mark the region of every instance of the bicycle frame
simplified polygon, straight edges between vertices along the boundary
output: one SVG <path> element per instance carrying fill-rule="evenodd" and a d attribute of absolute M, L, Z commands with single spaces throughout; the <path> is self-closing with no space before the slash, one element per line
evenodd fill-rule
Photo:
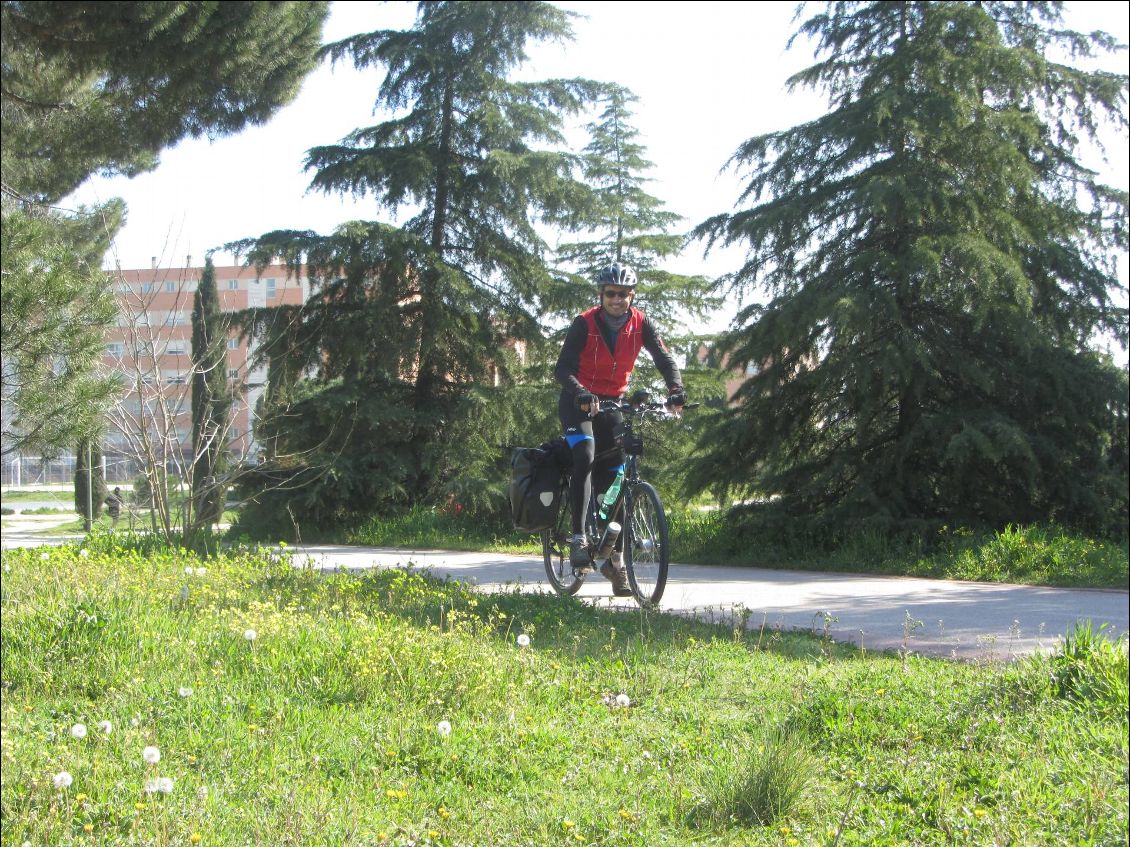
<path fill-rule="evenodd" d="M 634 428 L 642 424 L 648 416 L 672 417 L 664 404 L 641 401 L 630 403 L 602 401 L 599 408 L 600 412 L 619 411 L 624 417 L 615 430 L 616 444 L 599 452 L 597 458 L 603 459 L 622 450 L 624 457 L 624 476 L 620 491 L 607 519 L 602 520 L 599 515 L 601 497 L 595 490 L 589 500 L 588 513 L 583 525 L 588 549 L 594 560 L 607 525 L 614 520 L 621 524 L 621 535 L 616 547 L 623 551 L 623 563 L 637 601 L 644 606 L 658 604 L 664 590 L 669 555 L 666 517 L 658 494 L 652 486 L 640 477 L 639 458 L 643 451 L 643 441 Z M 557 528 L 543 531 L 543 557 L 550 582 L 558 593 L 570 595 L 577 592 L 584 580 L 586 573 L 574 571 L 568 564 L 568 539 L 572 535 L 563 512 Z M 565 475 L 562 480 L 561 497 L 570 497 L 571 476 Z"/>

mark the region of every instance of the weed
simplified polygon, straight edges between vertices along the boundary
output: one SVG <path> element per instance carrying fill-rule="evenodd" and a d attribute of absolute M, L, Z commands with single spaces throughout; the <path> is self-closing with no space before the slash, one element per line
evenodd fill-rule
<path fill-rule="evenodd" d="M 710 821 L 716 824 L 734 824 L 766 826 L 795 814 L 810 780 L 813 762 L 800 733 L 790 725 L 774 726 L 752 740 L 749 746 L 737 751 L 727 750 L 729 755 L 698 777 L 704 784 L 700 791 L 709 798 L 691 813 L 692 822 Z"/>
<path fill-rule="evenodd" d="M 1105 623 L 1096 630 L 1091 621 L 1079 622 L 1067 636 L 1063 644 L 1050 659 L 1050 678 L 1056 696 L 1111 714 L 1126 717 L 1129 709 L 1130 668 L 1126 635 L 1112 641 Z"/>

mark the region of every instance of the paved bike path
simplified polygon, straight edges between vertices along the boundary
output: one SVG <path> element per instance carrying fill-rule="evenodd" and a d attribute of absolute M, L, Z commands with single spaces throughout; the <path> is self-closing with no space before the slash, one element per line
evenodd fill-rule
<path fill-rule="evenodd" d="M 1079 620 L 1109 625 L 1113 637 L 1122 637 L 1130 626 L 1127 591 L 1071 589 L 852 574 L 672 564 L 661 610 L 717 621 L 739 621 L 742 609 L 748 610 L 748 627 L 755 629 L 813 630 L 869 650 L 908 650 L 922 654 L 969 659 L 1006 659 L 1053 649 Z M 295 563 L 324 569 L 410 566 L 475 584 L 486 591 L 516 584 L 527 591 L 550 591 L 540 557 L 487 553 L 318 545 L 291 549 Z M 577 597 L 618 608 L 635 609 L 635 601 L 612 597 L 610 584 L 597 574 L 589 577 Z"/>
<path fill-rule="evenodd" d="M 1108 625 L 1114 638 L 1130 631 L 1128 592 L 1115 590 L 1071 589 L 836 573 L 672 564 L 661 610 L 713 621 L 734 621 L 747 609 L 749 628 L 825 631 L 834 639 L 873 650 L 906 649 L 923 654 L 970 659 L 1005 659 L 1053 649 L 1079 620 Z M 290 548 L 295 562 L 325 569 L 411 566 L 475 584 L 486 591 L 516 584 L 529 591 L 550 591 L 540 557 L 499 554 L 326 545 Z M 42 519 L 4 529 L 3 547 L 64 543 L 78 539 L 41 536 L 36 530 L 52 521 Z M 633 600 L 612 597 L 609 582 L 593 574 L 577 596 L 588 601 L 625 609 L 636 608 Z"/>

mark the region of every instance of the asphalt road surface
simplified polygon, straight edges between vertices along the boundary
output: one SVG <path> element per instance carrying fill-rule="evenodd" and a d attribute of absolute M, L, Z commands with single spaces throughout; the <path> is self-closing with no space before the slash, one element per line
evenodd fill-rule
<path fill-rule="evenodd" d="M 1012 659 L 1038 651 L 1051 651 L 1078 622 L 1090 620 L 1095 627 L 1106 624 L 1111 638 L 1125 637 L 1130 626 L 1127 591 L 1070 589 L 851 574 L 672 564 L 661 610 L 715 622 L 734 623 L 745 617 L 750 628 L 814 631 L 868 650 L 903 651 L 965 659 Z M 289 548 L 295 564 L 324 570 L 411 567 L 474 584 L 484 591 L 518 585 L 524 590 L 549 591 L 540 557 L 514 555 L 327 545 Z M 8 518 L 3 534 L 3 547 L 62 543 L 65 539 L 40 536 L 36 530 L 59 519 L 15 522 Z M 635 601 L 612 597 L 610 584 L 596 573 L 590 576 L 577 597 L 614 608 L 635 609 Z"/>

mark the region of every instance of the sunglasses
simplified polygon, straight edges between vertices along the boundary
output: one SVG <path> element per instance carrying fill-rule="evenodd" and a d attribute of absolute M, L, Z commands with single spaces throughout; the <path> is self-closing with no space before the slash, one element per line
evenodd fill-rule
<path fill-rule="evenodd" d="M 629 290 L 607 290 L 607 289 L 602 292 L 604 297 L 611 299 L 626 299 L 631 296 L 632 292 Z"/>

